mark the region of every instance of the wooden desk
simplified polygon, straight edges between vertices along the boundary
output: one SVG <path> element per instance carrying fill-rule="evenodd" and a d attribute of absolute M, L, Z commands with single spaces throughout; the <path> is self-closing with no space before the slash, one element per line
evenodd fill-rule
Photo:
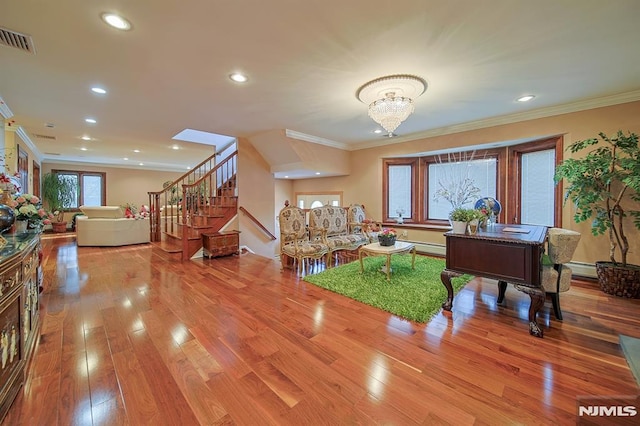
<path fill-rule="evenodd" d="M 529 312 L 529 333 L 537 337 L 543 337 L 543 332 L 537 324 L 537 313 L 545 302 L 545 292 L 541 285 L 542 256 L 544 252 L 543 244 L 546 238 L 547 228 L 543 226 L 517 225 L 496 224 L 485 230 L 480 230 L 476 235 L 455 234 L 451 232 L 445 233 L 446 241 L 446 268 L 441 274 L 441 279 L 448 292 L 448 299 L 442 306 L 444 310 L 451 310 L 454 296 L 450 279 L 464 273 L 498 280 L 499 291 L 498 304 L 503 301 L 507 283 L 512 283 L 519 290 L 529 294 L 531 301 Z M 504 230 L 513 229 L 527 233 L 507 232 Z"/>
<path fill-rule="evenodd" d="M 363 257 L 363 253 L 370 256 L 375 255 L 386 255 L 386 269 L 387 281 L 390 281 L 391 265 L 391 255 L 394 254 L 412 253 L 412 269 L 415 269 L 415 258 L 416 252 L 415 245 L 411 243 L 396 241 L 395 245 L 391 246 L 381 246 L 378 242 L 365 245 L 360 247 L 359 252 L 359 257 L 361 273 L 364 273 Z"/>

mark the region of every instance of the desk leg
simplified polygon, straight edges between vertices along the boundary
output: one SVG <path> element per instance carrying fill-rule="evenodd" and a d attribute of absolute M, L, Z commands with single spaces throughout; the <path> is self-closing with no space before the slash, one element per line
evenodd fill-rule
<path fill-rule="evenodd" d="M 507 286 L 507 282 L 499 280 L 498 283 L 499 292 L 498 294 L 497 303 L 500 304 L 503 302 L 505 295 Z"/>
<path fill-rule="evenodd" d="M 543 331 L 537 323 L 537 315 L 539 310 L 543 307 L 545 300 L 545 291 L 532 288 L 526 287 L 515 285 L 516 289 L 525 293 L 530 296 L 529 318 L 529 332 L 532 336 L 543 338 Z"/>
<path fill-rule="evenodd" d="M 543 330 L 538 326 L 537 321 L 537 314 L 544 304 L 545 300 L 545 291 L 530 291 L 529 294 L 531 301 L 529 312 L 529 331 L 532 336 L 543 338 Z"/>
<path fill-rule="evenodd" d="M 453 288 L 451 283 L 451 279 L 455 277 L 461 276 L 463 274 L 446 269 L 441 273 L 441 280 L 446 289 L 448 294 L 447 299 L 442 305 L 443 310 L 451 311 L 453 302 L 454 294 Z"/>

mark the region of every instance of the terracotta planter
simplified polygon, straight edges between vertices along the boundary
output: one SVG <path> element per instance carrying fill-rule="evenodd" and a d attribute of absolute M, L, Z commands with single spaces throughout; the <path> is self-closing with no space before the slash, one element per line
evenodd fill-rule
<path fill-rule="evenodd" d="M 596 269 L 599 283 L 603 292 L 621 297 L 634 298 L 640 298 L 640 266 L 627 264 L 626 268 L 619 264 L 616 265 L 611 262 L 596 262 Z"/>
<path fill-rule="evenodd" d="M 52 226 L 53 232 L 58 233 L 66 232 L 67 230 L 67 223 L 66 221 L 64 222 L 52 222 Z"/>

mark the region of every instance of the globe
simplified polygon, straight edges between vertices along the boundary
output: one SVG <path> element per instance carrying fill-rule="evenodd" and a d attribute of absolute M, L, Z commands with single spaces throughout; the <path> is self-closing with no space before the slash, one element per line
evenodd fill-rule
<path fill-rule="evenodd" d="M 501 205 L 495 198 L 489 197 L 484 197 L 478 200 L 477 200 L 474 206 L 475 209 L 480 209 L 484 207 L 489 211 L 493 211 L 494 215 L 498 216 L 501 211 Z"/>

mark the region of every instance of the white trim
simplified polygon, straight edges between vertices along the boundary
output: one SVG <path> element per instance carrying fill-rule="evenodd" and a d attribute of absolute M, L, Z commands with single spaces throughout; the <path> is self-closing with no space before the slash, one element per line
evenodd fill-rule
<path fill-rule="evenodd" d="M 442 244 L 427 243 L 423 242 L 402 240 L 404 241 L 413 243 L 416 247 L 416 251 L 423 254 L 446 257 L 446 246 Z M 594 279 L 598 278 L 594 263 L 592 264 L 581 262 L 569 262 L 567 265 L 571 268 L 574 276 L 584 277 Z"/>
<path fill-rule="evenodd" d="M 8 106 L 1 96 L 0 97 L 0 114 L 6 119 L 13 117 L 13 113 Z"/>
<path fill-rule="evenodd" d="M 16 133 L 25 144 L 31 151 L 36 158 L 38 163 L 42 163 L 43 155 L 40 151 L 31 140 L 30 138 L 22 126 L 17 126 Z"/>
<path fill-rule="evenodd" d="M 350 150 L 349 145 L 342 143 L 319 137 L 298 132 L 289 129 L 285 129 L 285 135 L 290 138 L 299 140 L 318 144 L 341 149 L 344 150 Z"/>

